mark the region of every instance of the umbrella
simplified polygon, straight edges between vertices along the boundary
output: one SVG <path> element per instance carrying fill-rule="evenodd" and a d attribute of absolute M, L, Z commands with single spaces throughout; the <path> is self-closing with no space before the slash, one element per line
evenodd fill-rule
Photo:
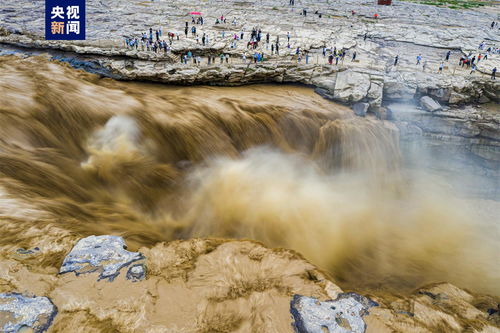
<path fill-rule="evenodd" d="M 197 12 L 193 11 L 193 12 L 188 13 L 191 15 L 201 15 L 201 12 Z"/>

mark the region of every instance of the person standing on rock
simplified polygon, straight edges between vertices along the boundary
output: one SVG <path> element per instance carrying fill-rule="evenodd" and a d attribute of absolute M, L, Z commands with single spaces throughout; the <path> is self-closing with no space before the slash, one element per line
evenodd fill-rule
<path fill-rule="evenodd" d="M 188 26 L 186 25 L 184 32 L 185 30 L 185 36 L 188 37 Z"/>
<path fill-rule="evenodd" d="M 223 64 L 225 56 L 223 53 L 221 53 L 220 58 L 220 63 Z"/>
<path fill-rule="evenodd" d="M 445 60 L 448 61 L 449 61 L 450 55 L 451 55 L 451 51 L 449 51 L 446 53 Z"/>
<path fill-rule="evenodd" d="M 497 69 L 495 66 L 492 70 L 491 79 L 496 80 L 496 75 Z"/>
<path fill-rule="evenodd" d="M 396 55 L 394 61 L 394 66 L 397 66 L 399 58 L 399 55 Z"/>
<path fill-rule="evenodd" d="M 340 58 L 338 54 L 336 57 L 336 65 L 338 65 L 339 59 Z"/>
<path fill-rule="evenodd" d="M 246 64 L 246 55 L 244 52 L 242 55 L 242 60 L 243 64 Z"/>
<path fill-rule="evenodd" d="M 474 64 L 472 64 L 471 69 L 470 75 L 471 75 L 475 72 L 476 68 L 476 65 Z"/>
<path fill-rule="evenodd" d="M 271 53 L 273 56 L 274 52 L 274 44 L 271 44 Z"/>
<path fill-rule="evenodd" d="M 422 56 L 419 54 L 416 59 L 417 59 L 417 61 L 416 65 L 419 65 L 422 59 Z"/>
<path fill-rule="evenodd" d="M 289 43 L 290 41 L 290 36 L 291 38 L 290 32 L 287 32 L 287 39 Z"/>
<path fill-rule="evenodd" d="M 439 73 L 441 74 L 443 70 L 444 65 L 442 61 L 439 67 Z"/>
<path fill-rule="evenodd" d="M 422 71 L 423 69 L 424 73 L 427 67 L 427 60 L 425 60 L 422 67 Z"/>
<path fill-rule="evenodd" d="M 328 61 L 329 65 L 332 65 L 333 63 L 333 59 L 334 57 L 332 53 L 328 56 Z"/>
<path fill-rule="evenodd" d="M 351 62 L 355 61 L 356 59 L 357 53 L 358 52 L 354 51 Z"/>
<path fill-rule="evenodd" d="M 266 43 L 269 44 L 270 38 L 270 36 L 269 31 L 266 35 Z"/>
<path fill-rule="evenodd" d="M 225 57 L 226 63 L 227 65 L 229 62 L 230 55 L 228 54 L 227 53 Z"/>

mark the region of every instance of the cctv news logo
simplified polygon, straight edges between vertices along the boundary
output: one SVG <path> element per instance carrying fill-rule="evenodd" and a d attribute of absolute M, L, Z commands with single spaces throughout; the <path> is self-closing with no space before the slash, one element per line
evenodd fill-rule
<path fill-rule="evenodd" d="M 46 40 L 85 40 L 85 0 L 45 0 L 45 36 Z"/>

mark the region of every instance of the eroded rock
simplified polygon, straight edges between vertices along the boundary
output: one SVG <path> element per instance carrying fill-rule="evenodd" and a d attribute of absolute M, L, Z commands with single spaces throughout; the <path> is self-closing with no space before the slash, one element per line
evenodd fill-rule
<path fill-rule="evenodd" d="M 378 304 L 365 297 L 355 293 L 344 293 L 339 295 L 336 300 L 321 302 L 315 298 L 296 295 L 295 294 L 291 302 L 291 312 L 294 319 L 293 325 L 297 333 L 322 333 L 326 332 L 333 333 L 360 333 L 366 331 L 366 325 L 362 317 L 367 314 L 369 307 L 378 306 Z"/>
<path fill-rule="evenodd" d="M 102 235 L 104 236 L 90 236 L 80 240 L 73 248 L 70 253 L 66 256 L 60 269 L 60 274 L 73 272 L 77 275 L 94 272 L 100 272 L 98 280 L 105 279 L 112 282 L 119 274 L 121 269 L 128 266 L 134 262 L 144 259 L 144 257 L 141 253 L 127 251 L 125 243 L 122 237 L 116 236 Z M 141 275 L 138 269 L 130 274 L 138 276 Z"/>
<path fill-rule="evenodd" d="M 352 108 L 354 112 L 357 116 L 364 117 L 369 107 L 369 104 L 367 103 L 357 103 L 353 105 Z"/>
<path fill-rule="evenodd" d="M 433 112 L 437 111 L 442 109 L 441 105 L 436 101 L 430 97 L 428 96 L 422 96 L 420 100 L 421 106 L 428 111 Z"/>
<path fill-rule="evenodd" d="M 27 296 L 17 293 L 5 293 L 0 295 L 0 331 L 7 333 L 14 333 L 19 331 L 23 328 L 30 328 L 35 333 L 39 333 L 44 332 L 48 329 L 57 313 L 57 309 L 50 299 L 46 297 Z"/>

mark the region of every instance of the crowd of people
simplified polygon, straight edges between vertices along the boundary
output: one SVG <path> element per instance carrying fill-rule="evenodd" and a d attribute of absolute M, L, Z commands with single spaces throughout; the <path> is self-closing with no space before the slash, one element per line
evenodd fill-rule
<path fill-rule="evenodd" d="M 253 63 L 257 64 L 273 58 L 273 56 L 280 56 L 280 49 L 283 47 L 278 34 L 272 42 L 270 32 L 264 33 L 260 27 L 254 27 L 250 32 L 246 44 L 246 51 L 240 52 L 242 63 Z M 179 34 L 175 32 L 168 32 L 165 36 L 161 27 L 156 30 L 149 28 L 149 33 L 143 32 L 140 37 L 130 38 L 125 38 L 125 44 L 127 48 L 132 49 L 166 54 L 171 52 L 173 43 L 180 40 Z M 483 41 L 479 46 L 477 55 L 470 52 L 467 56 L 461 55 L 458 63 L 459 67 L 470 70 L 470 74 L 474 74 L 480 62 L 488 60 L 488 56 L 494 54 L 500 54 L 500 49 L 492 46 L 487 46 Z M 197 25 L 203 26 L 205 21 L 202 15 L 191 17 L 191 27 L 186 20 L 184 30 L 185 38 L 189 38 L 189 31 L 196 43 L 205 46 L 209 46 L 212 40 L 205 31 L 200 35 Z M 310 64 L 311 52 L 317 52 L 313 50 L 302 50 L 300 46 L 294 47 L 295 51 L 292 50 L 292 34 L 287 31 L 285 47 L 288 50 L 284 53 L 301 65 L 303 59 L 306 64 Z M 322 54 L 326 64 L 338 66 L 343 63 L 349 51 L 342 48 L 337 51 L 337 47 L 328 48 L 323 45 Z M 230 49 L 238 49 L 238 43 L 245 41 L 245 30 L 227 34 L 223 29 L 220 34 L 222 40 L 228 41 Z M 209 49 L 201 52 L 207 60 L 207 65 L 216 64 L 216 58 L 220 58 L 220 64 L 229 63 L 232 58 L 240 58 L 223 51 L 216 56 Z M 199 66 L 202 62 L 202 56 L 194 55 L 191 50 L 180 55 L 180 62 L 184 64 L 192 63 Z M 447 51 L 436 72 L 442 73 L 451 57 L 451 51 Z M 421 66 L 424 72 L 428 67 L 428 62 L 420 53 L 416 58 L 416 65 Z M 214 24 L 219 25 L 227 24 L 227 18 L 222 15 L 217 17 Z M 357 51 L 353 50 L 350 56 L 352 62 L 359 61 Z M 400 61 L 400 56 L 396 55 L 392 66 L 396 67 Z M 496 80 L 496 67 L 492 69 L 491 78 Z M 237 26 L 237 18 L 233 16 L 232 25 Z M 498 22 L 491 22 L 492 29 L 498 26 Z M 308 11 L 304 9 L 300 14 L 306 16 Z M 363 37 L 364 42 L 369 37 L 366 32 Z M 290 5 L 294 5 L 294 1 L 290 1 Z M 213 40 L 218 39 L 215 34 Z M 315 62 L 319 62 L 318 57 Z"/>

